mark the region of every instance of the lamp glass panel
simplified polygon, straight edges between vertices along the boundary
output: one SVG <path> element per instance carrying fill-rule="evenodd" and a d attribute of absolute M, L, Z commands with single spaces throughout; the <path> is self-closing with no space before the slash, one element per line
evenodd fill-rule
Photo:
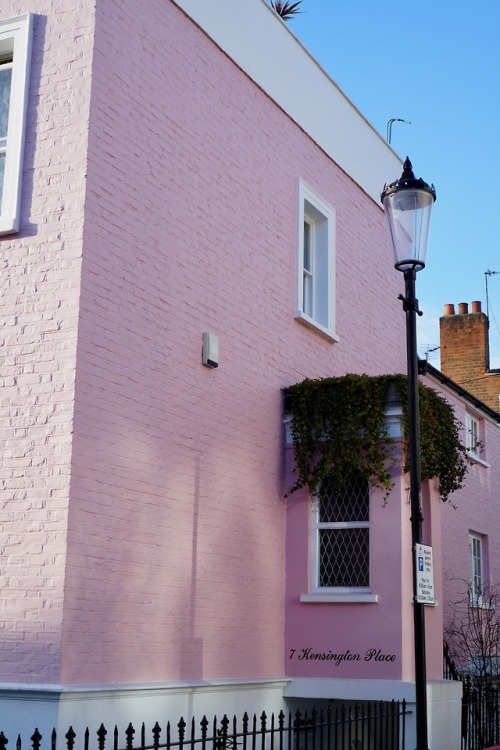
<path fill-rule="evenodd" d="M 432 206 L 434 199 L 432 194 L 424 190 L 414 189 L 403 189 L 387 196 L 384 201 L 394 253 L 395 262 L 400 269 L 415 267 L 423 267 L 425 263 L 428 236 Z"/>

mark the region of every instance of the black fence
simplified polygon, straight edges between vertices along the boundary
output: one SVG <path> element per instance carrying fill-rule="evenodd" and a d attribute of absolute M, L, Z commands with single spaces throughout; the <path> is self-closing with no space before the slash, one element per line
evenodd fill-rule
<path fill-rule="evenodd" d="M 477 680 L 467 675 L 462 678 L 463 690 L 462 717 L 462 750 L 479 750 L 500 744 L 500 690 L 498 685 L 488 680 Z"/>
<path fill-rule="evenodd" d="M 500 688 L 498 679 L 490 677 L 482 678 L 457 669 L 450 655 L 447 644 L 444 644 L 444 665 L 443 672 L 445 679 L 459 680 L 463 686 L 461 728 L 461 750 L 479 750 L 500 744 Z"/>
<path fill-rule="evenodd" d="M 367 750 L 375 747 L 379 750 L 405 750 L 405 718 L 407 714 L 406 702 L 388 702 L 355 704 L 348 707 L 342 706 L 319 711 L 288 713 L 280 712 L 276 718 L 273 713 L 269 719 L 264 711 L 259 718 L 255 715 L 251 719 L 246 712 L 239 724 L 235 716 L 231 721 L 226 714 L 219 722 L 216 717 L 210 723 L 205 716 L 198 724 L 194 718 L 188 725 L 182 717 L 176 726 L 167 723 L 164 730 L 157 722 L 148 733 L 143 723 L 138 733 L 131 723 L 121 736 L 116 726 L 109 732 L 102 724 L 93 735 L 87 728 L 79 737 L 71 726 L 63 738 L 58 737 L 55 729 L 45 738 L 36 728 L 30 738 L 32 750 L 78 750 L 171 750 Z M 0 750 L 21 750 L 24 746 L 19 735 L 13 743 L 0 731 Z"/>
<path fill-rule="evenodd" d="M 444 679 L 455 680 L 460 680 L 461 676 L 455 665 L 450 653 L 448 644 L 444 641 L 443 648 L 443 675 Z"/>

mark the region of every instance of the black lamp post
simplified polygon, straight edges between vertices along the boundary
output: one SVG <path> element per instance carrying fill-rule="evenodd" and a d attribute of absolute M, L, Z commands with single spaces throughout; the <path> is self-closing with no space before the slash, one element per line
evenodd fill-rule
<path fill-rule="evenodd" d="M 395 182 L 384 187 L 381 197 L 386 213 L 395 257 L 395 268 L 405 274 L 405 296 L 399 294 L 406 316 L 409 425 L 410 497 L 412 534 L 414 638 L 416 706 L 416 750 L 428 750 L 427 722 L 425 623 L 424 604 L 418 601 L 416 546 L 422 543 L 422 509 L 420 453 L 420 433 L 416 315 L 421 315 L 415 295 L 416 272 L 424 267 L 431 210 L 436 197 L 435 188 L 414 176 L 411 163 L 407 157 L 401 178 Z"/>

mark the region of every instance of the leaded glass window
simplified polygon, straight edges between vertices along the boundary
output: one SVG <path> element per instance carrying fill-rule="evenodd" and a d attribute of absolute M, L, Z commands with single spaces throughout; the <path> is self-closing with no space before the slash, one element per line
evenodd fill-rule
<path fill-rule="evenodd" d="M 321 588 L 364 589 L 370 586 L 369 569 L 369 488 L 368 481 L 358 474 L 354 474 L 340 490 L 334 488 L 333 483 L 324 481 L 317 498 L 317 586 Z"/>

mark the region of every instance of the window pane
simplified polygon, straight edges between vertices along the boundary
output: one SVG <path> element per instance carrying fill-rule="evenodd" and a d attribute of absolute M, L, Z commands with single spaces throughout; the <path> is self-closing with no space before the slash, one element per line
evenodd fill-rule
<path fill-rule="evenodd" d="M 369 488 L 367 480 L 358 474 L 354 474 L 340 491 L 334 489 L 330 481 L 324 481 L 319 493 L 320 504 L 319 511 L 319 523 L 333 523 L 363 521 L 369 521 Z"/>
<path fill-rule="evenodd" d="M 311 274 L 304 270 L 303 279 L 303 312 L 310 317 L 314 316 L 313 315 L 313 280 Z"/>
<path fill-rule="evenodd" d="M 479 434 L 479 425 L 478 421 L 473 416 L 466 414 L 466 449 L 471 452 L 476 453 L 478 452 Z"/>
<path fill-rule="evenodd" d="M 304 246 L 303 261 L 304 269 L 310 272 L 312 271 L 311 242 L 311 225 L 308 221 L 304 221 Z"/>
<path fill-rule="evenodd" d="M 369 587 L 369 530 L 365 528 L 357 528 L 355 529 L 324 529 L 320 531 L 319 559 L 319 587 Z"/>
<path fill-rule="evenodd" d="M 5 140 L 7 136 L 10 98 L 12 70 L 10 66 L 8 67 L 0 67 L 0 146 L 5 146 Z"/>
<path fill-rule="evenodd" d="M 304 221 L 303 258 L 303 290 L 302 288 L 303 297 L 302 308 L 304 313 L 311 317 L 313 316 L 313 288 L 312 265 L 312 226 L 308 221 Z"/>
<path fill-rule="evenodd" d="M 481 540 L 477 537 L 471 537 L 471 580 L 472 592 L 474 596 L 478 596 L 481 594 L 482 586 L 482 557 Z"/>

